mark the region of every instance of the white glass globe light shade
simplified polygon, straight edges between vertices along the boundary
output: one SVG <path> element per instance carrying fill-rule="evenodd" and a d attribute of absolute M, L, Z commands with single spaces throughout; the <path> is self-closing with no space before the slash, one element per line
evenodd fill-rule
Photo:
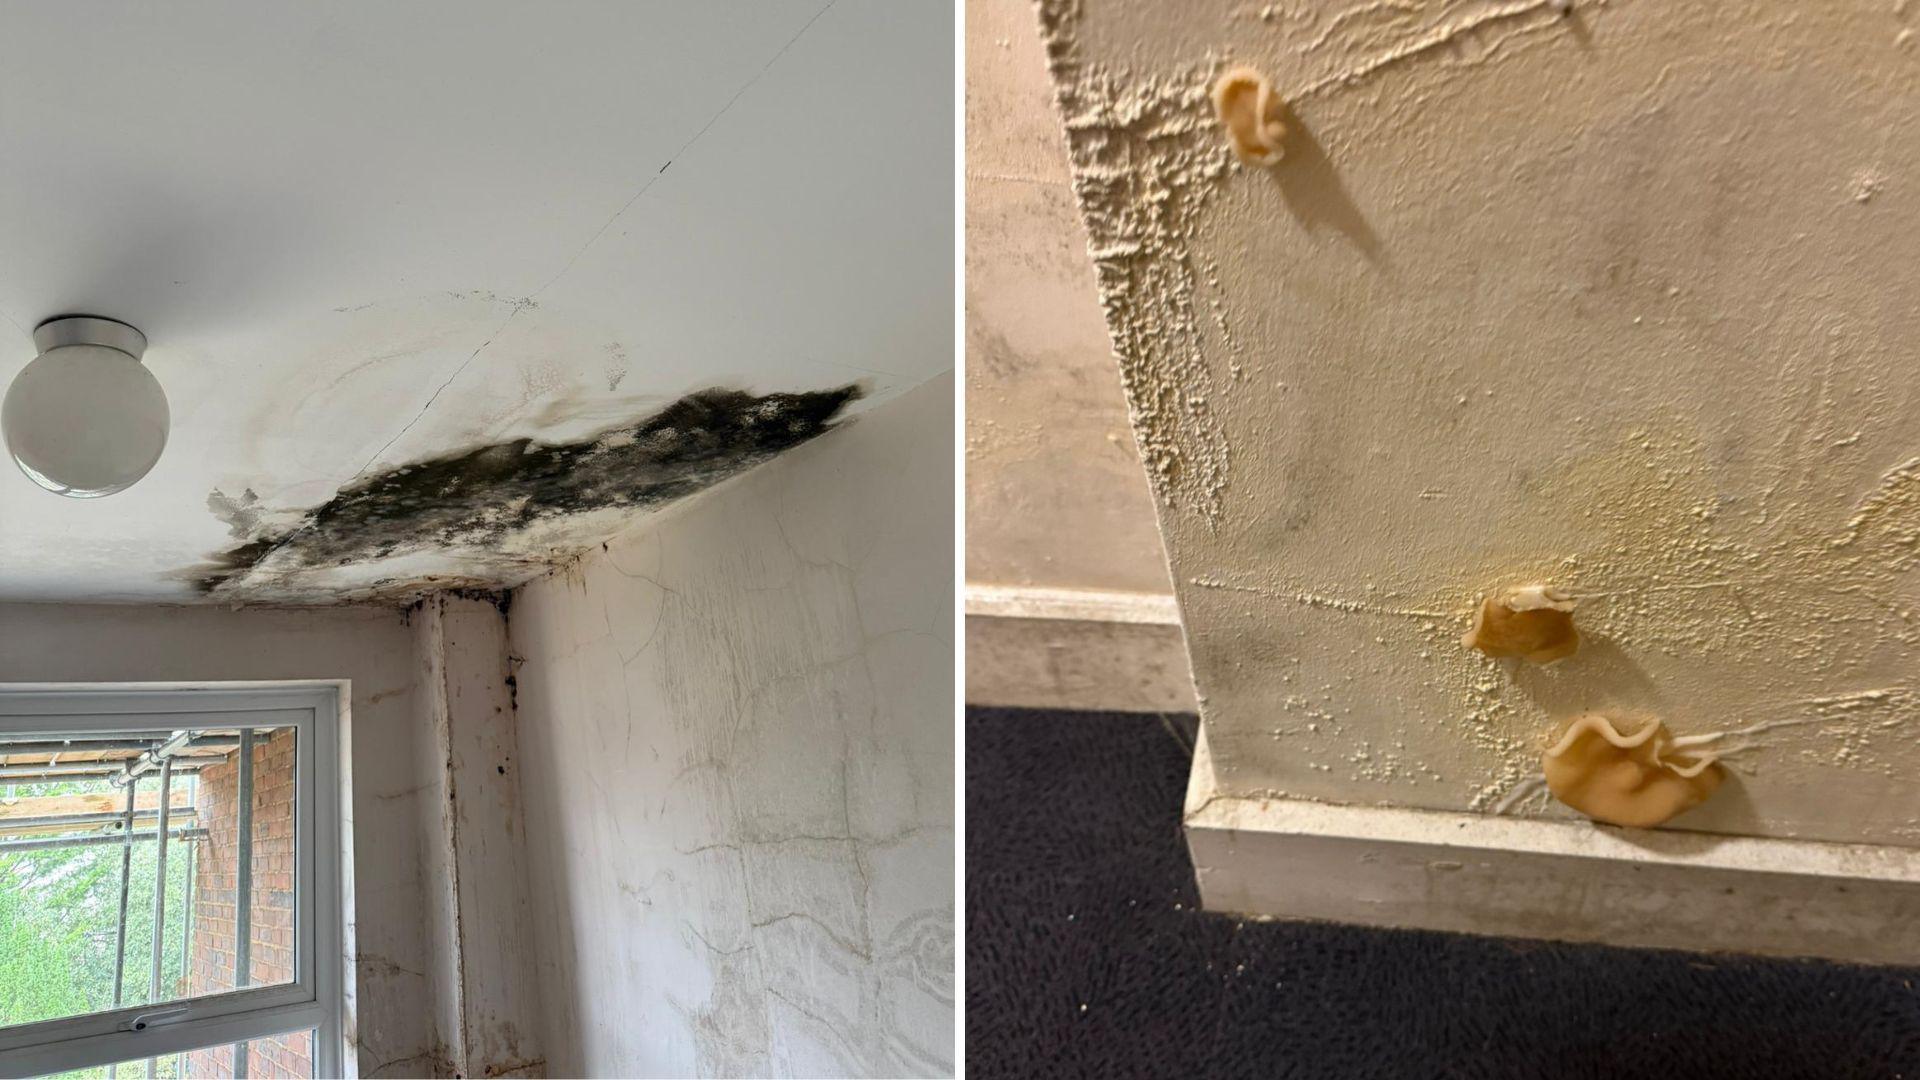
<path fill-rule="evenodd" d="M 147 474 L 161 456 L 171 426 L 167 401 L 158 381 L 138 358 L 120 349 L 94 344 L 71 344 L 45 350 L 15 377 L 0 408 L 0 423 L 9 455 L 31 480 L 50 491 L 74 498 L 100 497 L 128 488 Z"/>

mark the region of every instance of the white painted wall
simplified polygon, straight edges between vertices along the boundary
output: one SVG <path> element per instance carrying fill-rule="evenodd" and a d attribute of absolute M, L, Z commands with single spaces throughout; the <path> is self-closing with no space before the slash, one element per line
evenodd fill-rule
<path fill-rule="evenodd" d="M 1519 798 L 1546 735 L 1581 709 L 1646 710 L 1682 734 L 1745 730 L 1732 784 L 1674 827 L 1747 835 L 1916 846 L 1920 644 L 1920 379 L 1914 378 L 1914 267 L 1920 266 L 1920 141 L 1899 136 L 1920 120 L 1913 51 L 1920 14 L 1905 4 L 1428 3 L 1042 2 L 1080 207 L 1173 564 L 1220 792 L 1429 809 L 1567 813 Z M 1491 662 L 1457 644 L 1480 595 L 1541 578 L 1582 594 L 1583 652 L 1549 671 Z M 1286 159 L 1270 171 L 1232 163 L 1205 92 L 1229 62 L 1265 71 L 1292 108 Z"/>
<path fill-rule="evenodd" d="M 204 608 L 0 604 L 0 682 L 174 682 L 311 679 L 350 680 L 351 825 L 354 835 L 352 878 L 357 953 L 347 977 L 357 984 L 357 1041 L 361 1076 L 432 1075 L 439 1058 L 428 1007 L 428 952 L 422 933 L 423 893 L 417 807 L 421 793 L 413 735 L 425 723 L 411 637 L 401 612 L 361 608 L 237 612 Z"/>
<path fill-rule="evenodd" d="M 442 1075 L 476 1077 L 543 1076 L 547 1070 L 538 1040 L 540 1005 L 534 978 L 513 696 L 508 677 L 507 625 L 500 610 L 489 601 L 441 594 L 422 601 L 410 614 L 423 717 L 414 734 L 422 792 L 418 801 L 421 857 L 427 901 L 423 908 L 423 930 L 428 943 L 430 993 Z"/>
<path fill-rule="evenodd" d="M 919 1075 L 951 1073 L 954 1064 L 952 378 L 942 378 L 764 466 L 668 510 L 566 572 L 519 589 L 510 616 L 536 948 L 552 1075 Z"/>

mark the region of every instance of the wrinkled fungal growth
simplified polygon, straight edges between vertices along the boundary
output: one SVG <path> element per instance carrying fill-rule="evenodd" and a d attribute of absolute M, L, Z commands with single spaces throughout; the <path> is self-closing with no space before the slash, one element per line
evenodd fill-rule
<path fill-rule="evenodd" d="M 1519 657 L 1536 664 L 1549 664 L 1573 655 L 1579 647 L 1579 635 L 1573 624 L 1574 601 L 1555 589 L 1542 585 L 1530 585 L 1509 590 L 1501 595 L 1486 598 L 1481 605 L 1472 628 L 1462 639 L 1463 644 L 1496 658 Z"/>
<path fill-rule="evenodd" d="M 1215 83 L 1212 94 L 1216 112 L 1236 155 L 1245 163 L 1259 167 L 1269 167 L 1280 162 L 1284 155 L 1286 128 L 1282 119 L 1280 99 L 1264 76 L 1248 68 L 1236 68 L 1225 73 Z"/>
<path fill-rule="evenodd" d="M 1548 788 L 1556 799 L 1594 820 L 1627 827 L 1652 828 L 1705 801 L 1720 786 L 1725 774 L 1712 753 L 1682 748 L 1657 719 L 1648 719 L 1624 734 L 1615 720 L 1597 713 L 1578 717 L 1544 754 L 1543 767 Z"/>

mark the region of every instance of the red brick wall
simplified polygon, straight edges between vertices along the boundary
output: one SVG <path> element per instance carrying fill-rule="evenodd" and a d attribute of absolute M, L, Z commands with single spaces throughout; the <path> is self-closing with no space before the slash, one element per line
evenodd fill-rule
<path fill-rule="evenodd" d="M 256 737 L 253 750 L 252 890 L 249 964 L 252 985 L 272 985 L 293 979 L 294 732 L 284 729 Z M 238 814 L 236 753 L 224 763 L 201 771 L 197 804 L 209 835 L 196 856 L 188 970 L 183 991 L 190 996 L 234 989 Z M 312 1034 L 298 1033 L 248 1044 L 249 1077 L 312 1077 Z M 188 1056 L 187 1075 L 195 1077 L 233 1076 L 233 1046 L 198 1051 Z"/>

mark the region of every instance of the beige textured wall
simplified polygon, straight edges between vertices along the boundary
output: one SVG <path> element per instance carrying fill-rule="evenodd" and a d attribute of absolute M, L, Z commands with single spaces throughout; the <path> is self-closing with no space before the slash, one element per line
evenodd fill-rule
<path fill-rule="evenodd" d="M 1652 713 L 1683 733 L 1723 732 L 1735 781 L 1675 825 L 1700 830 L 1904 844 L 1920 843 L 1920 690 L 1920 382 L 1915 267 L 1920 265 L 1919 14 L 1907 5 L 1433 0 L 1411 3 L 1044 0 L 1045 29 L 1100 285 L 1157 495 L 1223 791 L 1419 807 L 1561 814 L 1527 787 L 1547 733 L 1586 708 Z M 1541 578 L 1582 594 L 1583 653 L 1547 671 L 1486 660 L 1457 644 L 1479 595 Z M 1292 104 L 1287 159 L 1269 173 L 1229 161 L 1205 92 L 1226 63 L 1254 64 Z"/>
<path fill-rule="evenodd" d="M 1117 367 L 1098 305 L 1067 170 L 1064 140 L 1055 117 L 1032 5 L 1026 0 L 977 0 L 967 5 L 967 318 L 966 327 L 967 581 L 980 583 L 1164 593 L 1170 589 L 1152 504 L 1128 423 Z"/>

